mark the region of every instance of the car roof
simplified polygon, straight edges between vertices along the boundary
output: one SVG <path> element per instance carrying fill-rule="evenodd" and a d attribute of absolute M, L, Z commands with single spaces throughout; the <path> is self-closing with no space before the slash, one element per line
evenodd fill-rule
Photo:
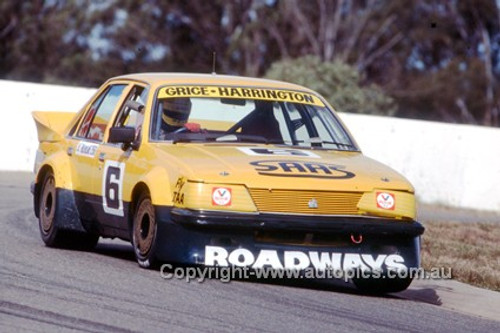
<path fill-rule="evenodd" d="M 136 73 L 123 75 L 111 78 L 110 80 L 128 80 L 144 82 L 153 86 L 157 86 L 169 84 L 196 84 L 242 86 L 247 86 L 264 87 L 284 89 L 305 91 L 315 93 L 314 91 L 299 85 L 281 81 L 257 78 L 250 77 L 226 75 L 212 74 L 180 73 L 150 72 L 152 73 Z"/>

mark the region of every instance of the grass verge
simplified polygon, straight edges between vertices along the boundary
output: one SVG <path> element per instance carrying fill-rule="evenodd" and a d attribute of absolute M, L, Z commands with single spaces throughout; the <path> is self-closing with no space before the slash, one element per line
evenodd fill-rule
<path fill-rule="evenodd" d="M 438 222 L 424 222 L 426 230 L 422 238 L 422 265 L 425 270 L 429 270 L 434 267 L 451 267 L 453 279 L 476 286 L 500 292 L 500 224 L 472 223 Z"/>

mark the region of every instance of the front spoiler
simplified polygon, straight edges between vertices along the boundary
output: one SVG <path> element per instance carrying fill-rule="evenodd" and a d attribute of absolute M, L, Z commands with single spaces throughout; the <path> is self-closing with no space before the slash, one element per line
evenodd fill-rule
<path fill-rule="evenodd" d="M 265 214 L 222 213 L 210 211 L 196 211 L 184 209 L 173 208 L 171 212 L 171 217 L 174 222 L 187 227 L 193 227 L 217 229 L 250 230 L 248 229 L 261 230 L 279 230 L 300 231 L 329 232 L 347 234 L 391 235 L 412 236 L 418 236 L 424 233 L 425 228 L 418 221 L 403 221 L 399 220 L 378 218 L 349 216 L 337 216 L 339 217 L 283 215 L 265 213 Z"/>
<path fill-rule="evenodd" d="M 207 247 L 211 246 L 222 247 L 229 252 L 239 249 L 247 249 L 256 256 L 264 250 L 276 251 L 281 260 L 287 251 L 300 251 L 307 253 L 314 251 L 348 254 L 373 254 L 374 256 L 396 254 L 404 258 L 406 267 L 420 267 L 420 236 L 425 229 L 418 221 L 407 221 L 362 217 L 289 216 L 273 214 L 243 214 L 196 211 L 161 206 L 156 208 L 156 216 L 158 223 L 158 231 L 156 251 L 159 260 L 185 264 L 204 264 Z M 331 242 L 316 243 L 307 241 L 294 243 L 288 240 L 298 235 L 308 237 L 332 240 Z M 359 240 L 359 235 L 363 236 L 363 241 L 357 243 L 352 239 Z M 265 238 L 270 234 L 272 238 Z"/>

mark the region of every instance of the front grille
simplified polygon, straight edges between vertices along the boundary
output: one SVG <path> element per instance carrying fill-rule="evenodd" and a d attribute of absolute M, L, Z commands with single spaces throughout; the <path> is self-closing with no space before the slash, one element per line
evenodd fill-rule
<path fill-rule="evenodd" d="M 254 240 L 258 243 L 279 244 L 286 245 L 309 246 L 346 247 L 360 246 L 353 243 L 350 239 L 350 235 L 346 234 L 313 233 L 308 233 L 296 231 L 281 231 L 277 232 L 273 231 L 256 231 L 254 234 Z"/>
<path fill-rule="evenodd" d="M 250 194 L 259 212 L 279 213 L 302 214 L 337 215 L 354 215 L 358 214 L 357 205 L 363 193 L 355 192 L 345 192 L 313 191 L 283 190 L 255 189 L 250 189 Z M 317 208 L 311 208 L 310 205 L 314 206 L 315 201 L 317 204 Z"/>

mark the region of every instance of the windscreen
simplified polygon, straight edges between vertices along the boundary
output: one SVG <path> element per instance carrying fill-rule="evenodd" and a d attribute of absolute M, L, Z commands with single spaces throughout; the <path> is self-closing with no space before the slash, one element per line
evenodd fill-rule
<path fill-rule="evenodd" d="M 262 143 L 304 147 L 316 147 L 341 150 L 358 150 L 334 114 L 326 106 L 319 97 L 307 92 L 274 89 L 213 86 L 169 86 L 160 89 L 156 99 L 151 128 L 151 139 L 158 141 L 181 142 L 245 142 Z"/>

